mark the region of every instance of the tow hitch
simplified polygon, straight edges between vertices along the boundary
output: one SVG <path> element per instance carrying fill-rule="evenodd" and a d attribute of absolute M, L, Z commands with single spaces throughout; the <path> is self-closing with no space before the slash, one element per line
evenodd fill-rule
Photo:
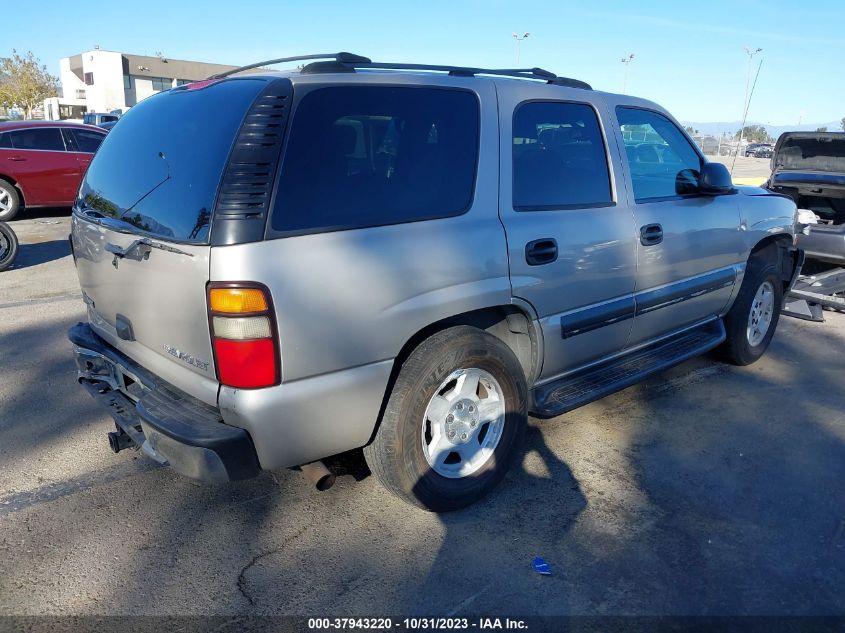
<path fill-rule="evenodd" d="M 140 448 L 125 431 L 116 424 L 115 425 L 117 430 L 108 433 L 109 446 L 114 453 L 118 453 L 122 450 L 129 448 L 140 449 Z"/>

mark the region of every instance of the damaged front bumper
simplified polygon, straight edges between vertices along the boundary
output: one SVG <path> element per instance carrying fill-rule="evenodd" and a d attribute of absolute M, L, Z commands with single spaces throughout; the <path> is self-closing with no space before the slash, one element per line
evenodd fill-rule
<path fill-rule="evenodd" d="M 119 431 L 109 436 L 114 451 L 133 445 L 157 462 L 168 465 L 181 474 L 200 480 L 216 482 L 245 479 L 256 476 L 260 469 L 252 439 L 244 429 L 224 424 L 218 410 L 184 393 L 150 373 L 95 334 L 87 323 L 79 323 L 68 330 L 68 336 L 74 347 L 79 381 L 98 403 L 104 406 L 114 420 Z"/>

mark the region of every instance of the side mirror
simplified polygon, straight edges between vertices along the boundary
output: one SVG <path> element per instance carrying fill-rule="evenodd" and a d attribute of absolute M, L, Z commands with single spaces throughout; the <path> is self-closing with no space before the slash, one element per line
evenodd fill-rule
<path fill-rule="evenodd" d="M 699 192 L 708 195 L 720 195 L 733 193 L 735 191 L 730 173 L 726 166 L 720 163 L 712 162 L 703 163 L 699 179 Z"/>

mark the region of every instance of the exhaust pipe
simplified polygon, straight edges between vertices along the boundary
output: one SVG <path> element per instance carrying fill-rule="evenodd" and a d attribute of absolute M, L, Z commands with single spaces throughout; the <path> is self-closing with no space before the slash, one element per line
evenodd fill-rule
<path fill-rule="evenodd" d="M 301 465 L 300 469 L 313 485 L 320 491 L 325 491 L 331 488 L 334 484 L 337 476 L 329 470 L 322 461 L 316 461 L 310 463 Z"/>
<path fill-rule="evenodd" d="M 114 453 L 118 453 L 122 450 L 132 447 L 134 443 L 130 436 L 121 429 L 107 433 L 110 448 Z"/>

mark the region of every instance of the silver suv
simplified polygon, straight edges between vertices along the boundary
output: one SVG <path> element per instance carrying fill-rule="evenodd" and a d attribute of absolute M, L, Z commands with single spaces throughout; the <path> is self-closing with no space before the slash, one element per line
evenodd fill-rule
<path fill-rule="evenodd" d="M 70 329 L 81 383 L 113 415 L 118 429 L 108 435 L 113 449 L 135 448 L 191 477 L 217 481 L 253 477 L 263 470 L 300 466 L 324 487 L 332 480 L 322 460 L 361 447 L 370 468 L 386 488 L 415 505 L 439 511 L 462 507 L 480 498 L 500 481 L 518 448 L 529 414 L 542 418 L 559 415 L 714 347 L 732 364 L 751 364 L 763 354 L 773 336 L 784 294 L 800 269 L 801 253 L 794 246 L 794 202 L 758 188 L 734 188 L 723 165 L 708 162 L 670 114 L 651 101 L 593 91 L 587 84 L 538 69 L 505 70 L 379 63 L 343 53 L 266 62 L 152 96 L 131 109 L 103 142 L 81 186 L 72 219 L 72 245 L 89 320 Z M 259 66 L 304 59 L 311 63 L 293 72 L 254 71 Z"/>

